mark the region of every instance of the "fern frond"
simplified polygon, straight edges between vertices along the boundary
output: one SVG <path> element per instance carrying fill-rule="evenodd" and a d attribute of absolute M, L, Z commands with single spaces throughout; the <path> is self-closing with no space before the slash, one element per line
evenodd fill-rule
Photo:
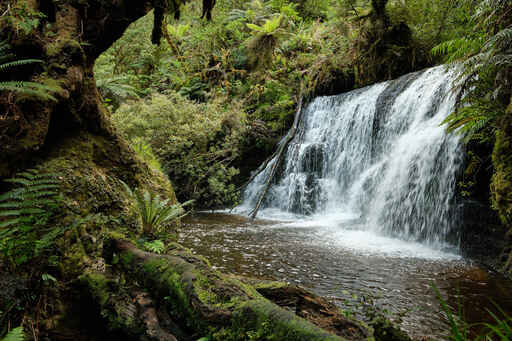
<path fill-rule="evenodd" d="M 15 184 L 19 184 L 27 186 L 42 185 L 47 185 L 45 184 L 51 185 L 56 184 L 59 182 L 57 180 L 50 178 L 42 178 L 20 177 L 16 177 L 18 178 L 13 178 L 5 180 L 6 182 Z"/>
<path fill-rule="evenodd" d="M 26 95 L 37 97 L 46 100 L 58 101 L 51 93 L 59 92 L 58 88 L 37 83 L 33 82 L 25 81 L 8 81 L 6 82 L 0 82 L 0 91 L 11 91 Z"/>
<path fill-rule="evenodd" d="M 1 222 L 0 220 L 0 229 L 7 228 L 7 227 L 16 225 L 22 221 L 22 218 L 14 218 L 16 219 L 12 219 Z"/>
<path fill-rule="evenodd" d="M 23 332 L 23 327 L 20 326 L 12 330 L 4 337 L 2 341 L 24 341 L 25 339 L 24 330 Z"/>
<path fill-rule="evenodd" d="M 489 39 L 485 46 L 487 48 L 496 48 L 500 50 L 504 50 L 509 49 L 512 43 L 512 27 L 508 27 L 500 31 Z"/>
<path fill-rule="evenodd" d="M 0 91 L 12 91 L 21 94 L 37 97 L 44 100 L 47 100 L 58 101 L 53 95 L 61 90 L 56 86 L 51 86 L 34 82 L 14 80 L 15 81 L 4 81 L 0 82 Z M 44 61 L 37 59 L 33 59 L 11 60 L 16 57 L 9 53 L 10 47 L 6 41 L 2 41 L 0 44 L 0 73 L 20 66 L 37 63 L 41 63 Z"/>
<path fill-rule="evenodd" d="M 36 59 L 25 59 L 21 60 L 18 60 L 1 64 L 0 65 L 0 72 L 6 71 L 7 69 L 25 65 L 37 63 L 42 63 L 42 60 Z"/>

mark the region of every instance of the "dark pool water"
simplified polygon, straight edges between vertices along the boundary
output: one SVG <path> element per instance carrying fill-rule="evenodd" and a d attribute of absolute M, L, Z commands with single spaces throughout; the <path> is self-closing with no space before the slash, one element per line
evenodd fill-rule
<path fill-rule="evenodd" d="M 461 258 L 454 250 L 438 250 L 420 244 L 393 239 L 360 229 L 357 222 L 347 223 L 328 221 L 300 221 L 286 222 L 257 220 L 253 221 L 241 216 L 220 213 L 204 214 L 189 217 L 185 220 L 179 241 L 196 253 L 206 256 L 215 267 L 223 272 L 260 278 L 285 281 L 305 287 L 356 313 L 364 300 L 388 311 L 392 319 L 402 320 L 401 327 L 415 339 L 443 340 L 448 338 L 447 333 L 449 326 L 447 317 L 434 293 L 432 285 L 437 287 L 448 304 L 454 309 L 463 308 L 465 321 L 472 323 L 489 320 L 487 309 L 493 309 L 492 300 L 507 312 L 512 312 L 512 283 L 499 275 L 485 271 L 469 260 Z"/>

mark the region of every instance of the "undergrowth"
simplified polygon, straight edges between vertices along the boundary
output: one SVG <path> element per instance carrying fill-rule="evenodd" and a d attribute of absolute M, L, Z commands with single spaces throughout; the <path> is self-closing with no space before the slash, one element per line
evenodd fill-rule
<path fill-rule="evenodd" d="M 273 152 L 275 144 L 291 125 L 300 94 L 313 95 L 324 92 L 335 93 L 400 75 L 434 63 L 429 51 L 434 45 L 461 33 L 467 7 L 459 6 L 452 1 L 444 2 L 425 0 L 400 1 L 396 0 L 381 1 L 385 8 L 377 13 L 371 0 L 324 0 L 306 1 L 270 0 L 218 0 L 213 13 L 213 21 L 206 23 L 197 19 L 202 9 L 198 1 L 183 4 L 179 21 L 170 13 L 162 19 L 162 34 L 156 45 L 151 43 L 154 18 L 152 13 L 134 23 L 116 43 L 96 61 L 95 70 L 97 83 L 109 107 L 115 111 L 114 122 L 132 143 L 148 145 L 176 187 L 179 200 L 196 199 L 196 205 L 206 209 L 230 206 L 238 200 L 235 183 L 239 185 L 245 181 L 238 176 L 249 177 L 248 170 L 241 172 L 247 159 L 260 163 Z M 132 135 L 128 116 L 142 126 L 152 126 L 159 136 L 165 131 L 165 139 L 153 138 L 149 130 Z M 224 126 L 224 112 L 237 120 L 236 130 Z M 172 103 L 193 117 L 179 116 L 170 107 Z M 175 113 L 173 118 L 161 111 L 163 102 L 168 102 L 165 109 Z M 261 134 L 255 127 L 265 129 L 267 133 Z"/>

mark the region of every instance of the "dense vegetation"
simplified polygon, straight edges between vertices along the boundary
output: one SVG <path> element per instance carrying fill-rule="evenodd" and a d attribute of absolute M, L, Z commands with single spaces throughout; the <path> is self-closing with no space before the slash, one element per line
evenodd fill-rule
<path fill-rule="evenodd" d="M 390 79 L 435 63 L 441 59 L 431 55 L 430 49 L 444 41 L 454 39 L 468 32 L 473 2 L 419 0 L 382 2 L 386 10 L 379 10 L 377 2 L 329 0 L 299 2 L 279 0 L 219 1 L 215 9 L 214 21 L 205 24 L 196 19 L 200 9 L 194 2 L 188 4 L 179 21 L 175 21 L 171 12 L 166 18 L 163 37 L 158 46 L 150 43 L 154 17 L 148 16 L 138 21 L 96 62 L 95 71 L 97 82 L 108 106 L 114 111 L 114 121 L 122 133 L 134 144 L 147 143 L 162 164 L 164 170 L 175 184 L 178 197 L 181 201 L 192 197 L 200 208 L 216 208 L 236 203 L 237 194 L 234 190 L 271 152 L 277 140 L 290 127 L 299 98 L 319 94 L 333 94 L 382 80 Z M 195 122 L 193 113 L 208 112 L 203 124 Z M 169 122 L 175 122 L 174 127 L 169 130 Z M 145 127 L 134 121 L 145 123 Z"/>
<path fill-rule="evenodd" d="M 251 0 L 224 0 L 196 2 L 153 0 L 154 13 L 120 0 L 91 2 L 89 19 L 81 2 L 43 1 L 37 10 L 32 2 L 14 0 L 0 3 L 0 135 L 1 153 L 0 175 L 4 181 L 0 188 L 0 336 L 16 325 L 29 326 L 34 337 L 57 328 L 62 333 L 77 327 L 72 307 L 85 303 L 76 297 L 86 292 L 89 308 L 108 322 L 105 332 L 139 334 L 144 323 L 129 315 L 134 292 L 152 289 L 190 336 L 210 335 L 210 339 L 254 339 L 284 335 L 322 335 L 319 329 L 270 305 L 257 290 L 257 286 L 217 273 L 203 260 L 174 243 L 179 220 L 186 212 L 176 200 L 204 208 L 228 207 L 238 202 L 239 188 L 260 163 L 272 153 L 278 140 L 290 128 L 299 99 L 353 89 L 444 62 L 462 62 L 463 72 L 455 87 L 461 88 L 460 107 L 447 119 L 448 129 L 466 134 L 467 141 L 491 145 L 494 173 L 491 184 L 492 203 L 506 228 L 512 227 L 512 106 L 511 99 L 512 7 L 508 0 Z M 132 6 L 133 11 L 121 10 L 132 15 L 124 21 L 92 14 L 115 10 L 117 6 Z M 489 335 L 511 339 L 508 319 L 489 326 Z M 235 328 L 218 324 L 212 311 L 222 318 L 229 313 L 239 317 Z M 139 19 L 104 53 L 99 56 L 125 29 L 114 26 Z M 505 269 L 512 267 L 512 252 L 504 250 Z M 247 320 L 235 314 L 247 308 L 256 320 Z M 6 338 L 21 338 L 23 329 L 14 329 Z M 196 304 L 201 314 L 199 320 L 189 304 Z M 454 326 L 454 339 L 465 339 L 459 332 Z M 105 22 L 117 28 L 109 34 Z M 367 333 L 366 327 L 356 324 L 359 331 Z M 102 94 L 101 103 L 96 91 L 96 84 Z M 161 171 L 174 183 L 173 189 Z M 117 131 L 130 143 L 129 148 Z"/>

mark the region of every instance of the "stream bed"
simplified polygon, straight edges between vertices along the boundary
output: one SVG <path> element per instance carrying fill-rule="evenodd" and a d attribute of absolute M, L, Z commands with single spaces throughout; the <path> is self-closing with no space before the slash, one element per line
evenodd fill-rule
<path fill-rule="evenodd" d="M 487 309 L 493 309 L 492 300 L 508 313 L 512 313 L 512 283 L 501 276 L 484 270 L 469 260 L 461 258 L 454 249 L 437 250 L 421 244 L 394 239 L 363 229 L 363 225 L 350 217 L 292 220 L 250 220 L 243 216 L 220 213 L 200 213 L 185 219 L 179 241 L 194 252 L 206 257 L 218 271 L 257 278 L 284 281 L 302 286 L 330 299 L 350 312 L 357 313 L 363 300 L 388 311 L 391 319 L 401 319 L 401 327 L 416 340 L 446 340 L 449 327 L 448 319 L 435 295 L 432 284 L 438 288 L 442 296 L 453 309 L 463 307 L 465 320 L 470 324 L 489 320 Z"/>

